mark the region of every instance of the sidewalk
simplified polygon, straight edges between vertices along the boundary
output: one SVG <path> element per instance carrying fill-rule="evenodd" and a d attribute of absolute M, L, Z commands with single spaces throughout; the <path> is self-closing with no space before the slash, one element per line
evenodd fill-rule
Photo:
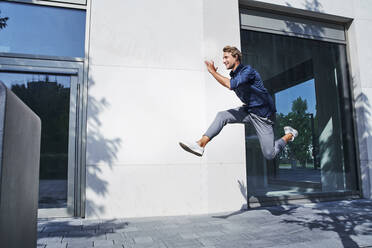
<path fill-rule="evenodd" d="M 209 215 L 173 217 L 139 218 L 104 220 L 67 219 L 38 220 L 38 248 L 74 247 L 83 248 L 87 247 L 154 248 L 226 248 L 255 247 L 301 248 L 366 247 L 372 247 L 372 200 L 363 200 L 344 201 L 273 207 L 269 207 L 231 213 L 225 213 Z"/>

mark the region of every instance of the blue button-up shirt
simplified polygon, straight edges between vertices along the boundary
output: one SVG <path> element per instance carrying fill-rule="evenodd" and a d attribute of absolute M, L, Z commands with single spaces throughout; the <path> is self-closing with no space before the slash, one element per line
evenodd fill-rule
<path fill-rule="evenodd" d="M 269 117 L 273 115 L 276 111 L 276 109 L 272 98 L 268 91 L 264 86 L 261 77 L 258 72 L 249 65 L 244 65 L 240 64 L 235 70 L 230 72 L 231 79 L 230 80 L 230 89 L 233 90 L 240 99 L 245 105 L 247 111 L 255 114 L 262 117 Z"/>

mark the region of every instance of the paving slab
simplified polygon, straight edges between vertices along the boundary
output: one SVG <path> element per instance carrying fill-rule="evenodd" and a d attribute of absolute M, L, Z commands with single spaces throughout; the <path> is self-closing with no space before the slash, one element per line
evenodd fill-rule
<path fill-rule="evenodd" d="M 127 218 L 91 220 L 78 219 L 74 218 L 68 219 L 42 219 L 38 221 L 38 247 L 47 248 L 68 248 L 75 247 L 79 248 L 92 247 L 149 248 L 245 248 L 253 247 L 258 248 L 268 248 L 272 247 L 281 248 L 299 248 L 320 247 L 335 248 L 372 247 L 372 200 L 359 199 L 329 202 L 256 208 L 245 211 L 235 211 L 228 213 L 220 213 L 207 215 L 145 218 Z"/>

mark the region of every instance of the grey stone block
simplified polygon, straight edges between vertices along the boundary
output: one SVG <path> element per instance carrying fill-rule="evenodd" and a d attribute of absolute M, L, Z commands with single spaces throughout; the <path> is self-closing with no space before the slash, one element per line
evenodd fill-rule
<path fill-rule="evenodd" d="M 184 239 L 196 239 L 200 237 L 200 236 L 194 233 L 180 233 L 180 236 Z"/>
<path fill-rule="evenodd" d="M 166 246 L 162 243 L 160 242 L 156 242 L 158 243 L 146 244 L 135 244 L 132 246 L 124 245 L 125 248 L 172 248 Z"/>
<path fill-rule="evenodd" d="M 214 231 L 210 232 L 201 232 L 197 234 L 201 237 L 211 237 L 220 236 L 224 235 L 224 233 L 220 231 Z"/>
<path fill-rule="evenodd" d="M 124 239 L 124 236 L 120 233 L 106 233 L 106 239 L 109 240 L 120 240 Z"/>
<path fill-rule="evenodd" d="M 133 239 L 125 239 L 123 240 L 114 240 L 114 244 L 118 245 L 122 245 L 126 248 L 127 247 L 134 247 L 135 245 L 135 243 Z"/>
<path fill-rule="evenodd" d="M 167 248 L 168 247 L 193 247 L 197 248 L 205 246 L 199 241 L 197 240 L 182 240 L 184 241 L 176 240 L 165 240 L 163 241 Z"/>
<path fill-rule="evenodd" d="M 65 248 L 67 247 L 67 243 L 49 243 L 51 244 L 47 244 L 45 248 Z"/>
<path fill-rule="evenodd" d="M 90 237 L 95 235 L 95 231 L 93 230 L 80 230 L 76 231 L 70 231 L 65 234 L 65 237 Z"/>
<path fill-rule="evenodd" d="M 98 240 L 94 237 L 65 237 L 67 238 L 63 238 L 62 242 L 73 243 L 91 243 L 96 240 Z"/>
<path fill-rule="evenodd" d="M 153 239 L 151 237 L 147 236 L 145 237 L 136 237 L 134 238 L 134 242 L 137 244 L 142 244 L 147 243 L 145 244 L 153 243 Z"/>
<path fill-rule="evenodd" d="M 13 248 L 33 248 L 37 246 L 37 223 L 39 176 L 39 172 L 41 125 L 41 121 L 39 117 L 11 91 L 0 81 L 0 190 L 0 243 L 2 247 Z"/>
<path fill-rule="evenodd" d="M 73 247 L 85 248 L 86 247 L 93 247 L 93 241 L 89 240 L 74 240 L 67 242 L 63 241 L 63 243 L 67 243 L 67 246 L 68 248 Z"/>
<path fill-rule="evenodd" d="M 90 225 L 84 225 L 82 226 L 82 230 L 98 230 L 99 229 L 99 225 L 97 224 L 94 224 Z"/>
<path fill-rule="evenodd" d="M 89 248 L 94 247 L 87 244 L 68 244 L 67 248 Z"/>
<path fill-rule="evenodd" d="M 178 224 L 168 224 L 164 225 L 158 228 L 165 229 L 175 229 L 179 228 L 180 225 Z"/>
<path fill-rule="evenodd" d="M 119 229 L 123 232 L 133 232 L 138 231 L 140 230 L 136 227 L 125 227 L 127 228 Z"/>
<path fill-rule="evenodd" d="M 81 227 L 79 226 L 74 226 L 56 225 L 48 225 L 44 228 L 43 232 L 72 232 L 81 230 Z"/>
<path fill-rule="evenodd" d="M 205 238 L 199 238 L 198 241 L 199 242 L 204 246 L 211 246 L 217 244 L 215 243 L 219 243 L 214 241 L 216 240 Z"/>
<path fill-rule="evenodd" d="M 368 247 L 368 246 L 372 247 L 372 232 L 369 232 L 369 234 L 363 235 L 356 235 L 348 236 L 347 239 L 351 239 L 352 240 L 358 244 L 363 247 Z M 345 241 L 345 238 L 344 239 Z"/>
<path fill-rule="evenodd" d="M 50 237 L 63 237 L 68 234 L 66 233 L 68 232 L 54 232 L 50 233 L 42 232 L 45 234 Z"/>
<path fill-rule="evenodd" d="M 62 241 L 62 237 L 41 237 L 43 238 L 38 238 L 37 241 L 38 244 L 42 244 L 57 243 L 61 243 Z"/>
<path fill-rule="evenodd" d="M 101 245 L 96 246 L 95 244 L 94 248 L 98 248 L 96 247 L 101 248 L 126 248 L 122 245 L 120 244 L 117 244 L 113 245 L 107 245 L 109 246 Z"/>
<path fill-rule="evenodd" d="M 113 240 L 97 240 L 93 242 L 94 244 L 94 246 L 113 246 L 114 244 Z"/>

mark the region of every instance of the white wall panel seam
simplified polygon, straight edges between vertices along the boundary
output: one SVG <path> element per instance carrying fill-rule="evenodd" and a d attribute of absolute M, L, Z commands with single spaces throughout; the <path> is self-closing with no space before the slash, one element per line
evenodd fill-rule
<path fill-rule="evenodd" d="M 205 72 L 204 69 L 183 68 L 171 67 L 165 67 L 147 66 L 139 66 L 121 65 L 107 65 L 90 63 L 89 65 L 92 66 L 96 67 L 100 67 L 111 68 L 109 67 L 116 68 L 121 68 L 140 69 L 144 69 L 149 70 L 147 69 L 160 70 L 166 70 L 185 71 L 190 71 Z"/>
<path fill-rule="evenodd" d="M 206 163 L 198 162 L 192 163 L 181 163 L 173 162 L 171 163 L 121 163 L 112 163 L 108 166 L 113 166 L 113 167 L 117 166 L 130 167 L 143 167 L 145 166 L 150 167 L 161 166 L 168 167 L 189 166 L 200 166 L 201 164 L 202 163 L 203 166 L 210 167 L 219 167 L 228 166 L 245 167 L 245 165 L 241 163 L 232 163 L 234 162 L 228 163 L 230 162 L 224 163 L 218 163 L 214 162 L 210 163 L 206 162 Z M 103 163 L 88 163 L 87 166 L 106 166 L 109 164 Z"/>

